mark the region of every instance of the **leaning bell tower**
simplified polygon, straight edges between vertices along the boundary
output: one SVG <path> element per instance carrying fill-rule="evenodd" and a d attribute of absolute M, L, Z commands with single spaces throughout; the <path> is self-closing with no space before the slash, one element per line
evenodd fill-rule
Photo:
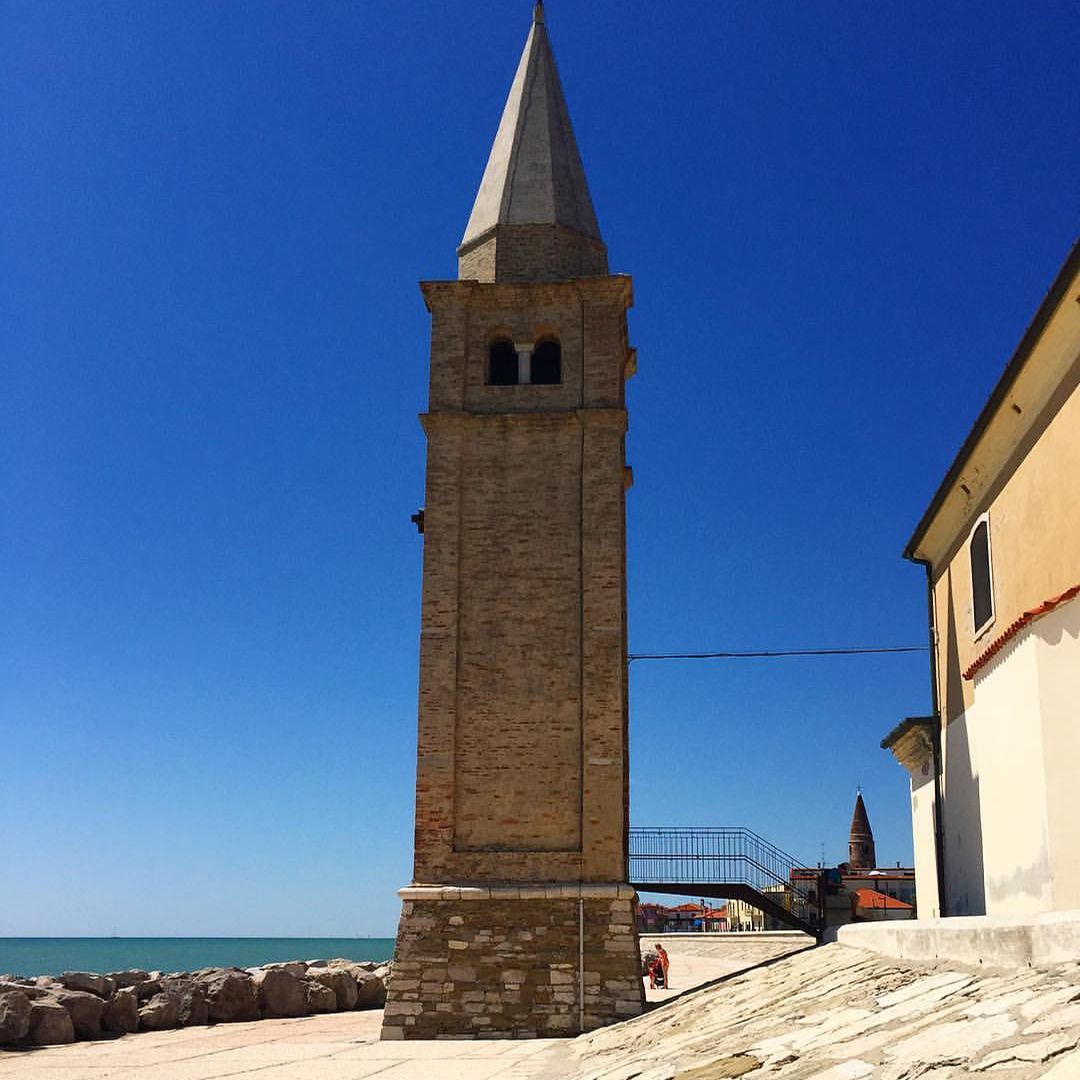
<path fill-rule="evenodd" d="M 420 417 L 427 440 L 414 882 L 399 892 L 403 902 L 382 1037 L 570 1035 L 639 1013 L 644 1005 L 632 889 L 627 882 L 628 788 L 625 531 L 625 380 L 635 369 L 625 315 L 632 302 L 630 277 L 611 275 L 539 3 L 461 245 L 457 281 L 427 281 L 421 286 L 432 320 L 428 411 Z"/>

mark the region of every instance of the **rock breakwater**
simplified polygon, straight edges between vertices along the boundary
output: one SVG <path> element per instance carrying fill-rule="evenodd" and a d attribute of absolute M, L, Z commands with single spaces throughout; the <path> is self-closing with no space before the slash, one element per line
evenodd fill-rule
<path fill-rule="evenodd" d="M 133 970 L 104 974 L 77 972 L 33 978 L 0 975 L 0 1046 L 42 1046 L 113 1037 L 136 1032 L 275 1018 L 288 1018 L 358 1009 L 376 1009 L 384 1006 L 389 965 L 337 959 L 273 963 L 253 968 L 206 968 L 191 972 L 164 973 Z"/>

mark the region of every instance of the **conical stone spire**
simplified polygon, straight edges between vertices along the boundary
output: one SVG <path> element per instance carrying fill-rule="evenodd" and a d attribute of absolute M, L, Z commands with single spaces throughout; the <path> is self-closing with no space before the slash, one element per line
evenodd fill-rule
<path fill-rule="evenodd" d="M 851 869 L 873 869 L 876 865 L 876 854 L 873 836 L 864 802 L 860 791 L 857 795 L 849 838 L 849 865 Z"/>
<path fill-rule="evenodd" d="M 603 275 L 607 273 L 606 255 L 546 29 L 543 4 L 536 4 L 533 21 L 511 88 L 459 252 L 459 276 L 463 279 L 529 281 Z"/>

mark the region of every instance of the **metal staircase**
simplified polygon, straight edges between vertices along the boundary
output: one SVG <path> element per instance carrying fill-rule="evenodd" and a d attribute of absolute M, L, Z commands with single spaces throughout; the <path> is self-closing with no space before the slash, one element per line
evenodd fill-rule
<path fill-rule="evenodd" d="M 819 881 L 813 896 L 793 880 L 792 870 L 807 866 L 748 829 L 738 828 L 631 828 L 629 838 L 629 882 L 639 891 L 742 900 L 793 928 L 818 936 L 823 922 L 818 900 L 823 891 Z"/>

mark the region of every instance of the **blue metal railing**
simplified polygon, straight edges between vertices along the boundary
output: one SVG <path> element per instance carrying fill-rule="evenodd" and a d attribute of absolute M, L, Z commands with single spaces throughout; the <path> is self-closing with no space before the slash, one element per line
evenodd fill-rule
<path fill-rule="evenodd" d="M 819 913 L 816 894 L 812 899 L 804 887 L 793 880 L 792 871 L 807 865 L 744 827 L 689 828 L 631 828 L 629 838 L 629 874 L 631 882 L 683 886 L 689 894 L 701 886 L 741 885 L 753 890 L 810 925 L 818 925 Z"/>

